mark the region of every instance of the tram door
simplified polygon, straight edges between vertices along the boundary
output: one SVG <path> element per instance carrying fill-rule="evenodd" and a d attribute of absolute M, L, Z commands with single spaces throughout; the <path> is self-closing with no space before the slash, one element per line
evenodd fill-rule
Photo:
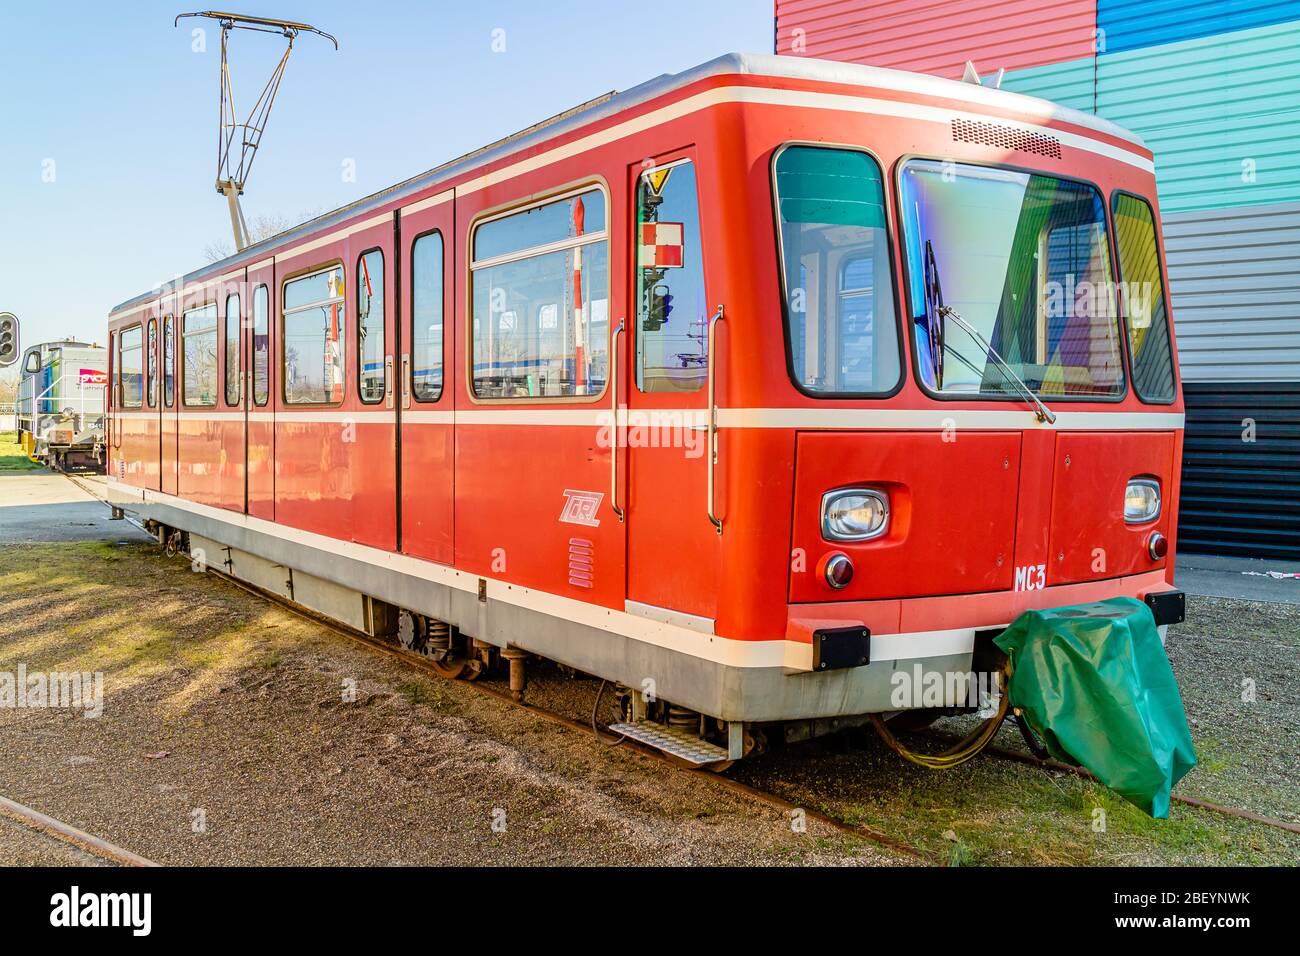
<path fill-rule="evenodd" d="M 275 294 L 274 261 L 269 259 L 249 267 L 245 292 L 249 302 L 244 308 L 244 369 L 242 394 L 244 419 L 244 509 L 246 513 L 269 520 L 274 519 L 274 446 L 275 428 L 272 407 L 276 370 L 271 347 L 273 303 Z"/>
<path fill-rule="evenodd" d="M 632 221 L 634 257 L 626 333 L 618 343 L 628 375 L 626 432 L 628 552 L 628 598 L 632 609 L 658 617 L 664 610 L 712 621 L 717 608 L 713 573 L 720 551 L 717 530 L 710 518 L 708 495 L 708 357 L 710 322 L 716 308 L 706 289 L 694 151 L 684 151 L 656 158 L 654 166 L 634 165 L 630 171 L 634 216 Z"/>
<path fill-rule="evenodd" d="M 160 446 L 160 487 L 162 492 L 174 495 L 178 492 L 178 413 L 180 384 L 178 366 L 180 298 L 176 293 L 163 296 L 159 310 L 162 317 L 159 347 L 161 355 L 161 389 L 159 442 Z"/>
<path fill-rule="evenodd" d="M 399 485 L 400 547 L 403 552 L 446 564 L 454 563 L 454 497 L 455 445 L 453 411 L 454 392 L 445 369 L 454 347 L 456 323 L 448 321 L 454 310 L 454 206 L 451 189 L 402 209 L 400 219 L 399 356 L 398 360 L 400 481 Z"/>

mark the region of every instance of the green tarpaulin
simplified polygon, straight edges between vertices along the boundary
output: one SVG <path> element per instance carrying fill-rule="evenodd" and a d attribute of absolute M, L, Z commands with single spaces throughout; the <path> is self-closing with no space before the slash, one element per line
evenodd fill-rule
<path fill-rule="evenodd" d="M 1008 697 L 1055 758 L 1087 768 L 1102 782 L 1155 818 L 1167 818 L 1171 788 L 1197 763 L 1179 690 L 1149 608 L 1133 598 L 1115 598 L 1099 602 L 1023 613 L 995 642 L 1009 655 L 1013 667 Z"/>

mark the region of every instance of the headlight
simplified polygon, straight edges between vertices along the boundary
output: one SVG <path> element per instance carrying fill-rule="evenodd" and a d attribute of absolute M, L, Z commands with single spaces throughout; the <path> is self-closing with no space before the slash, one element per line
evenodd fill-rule
<path fill-rule="evenodd" d="M 884 493 L 871 489 L 843 489 L 825 493 L 822 503 L 822 532 L 825 539 L 840 541 L 865 541 L 884 535 L 888 528 L 889 513 L 888 500 Z"/>
<path fill-rule="evenodd" d="M 1130 523 L 1142 523 L 1152 520 L 1160 514 L 1160 485 L 1155 479 L 1134 478 L 1128 482 L 1125 493 L 1124 508 L 1125 522 Z"/>

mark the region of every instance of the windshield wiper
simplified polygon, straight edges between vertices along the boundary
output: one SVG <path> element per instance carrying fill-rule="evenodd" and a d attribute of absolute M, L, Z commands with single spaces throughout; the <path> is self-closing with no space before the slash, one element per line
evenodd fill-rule
<path fill-rule="evenodd" d="M 927 239 L 925 247 L 925 267 L 924 288 L 926 315 L 932 358 L 935 368 L 935 383 L 938 390 L 943 390 L 943 357 L 945 349 L 949 350 L 969 368 L 975 370 L 973 365 L 953 347 L 946 344 L 946 320 L 951 319 L 980 345 L 1007 379 L 1034 408 L 1037 421 L 1055 424 L 1056 416 L 982 335 L 957 312 L 944 304 L 937 263 L 931 241 Z"/>
<path fill-rule="evenodd" d="M 994 361 L 1010 382 L 1014 384 L 1023 397 L 1035 407 L 1035 414 L 1038 421 L 1053 424 L 1056 420 L 1056 416 L 1000 355 L 986 339 L 958 313 L 949 307 L 940 305 L 939 312 L 942 319 L 951 319 L 980 345 Z"/>

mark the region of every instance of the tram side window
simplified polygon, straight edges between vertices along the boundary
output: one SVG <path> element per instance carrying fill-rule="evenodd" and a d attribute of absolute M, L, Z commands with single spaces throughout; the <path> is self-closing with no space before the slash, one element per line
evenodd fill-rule
<path fill-rule="evenodd" d="M 175 399 L 175 363 L 174 340 L 174 317 L 169 315 L 164 318 L 163 351 L 163 383 L 164 403 L 167 408 L 173 407 Z"/>
<path fill-rule="evenodd" d="M 634 241 L 637 251 L 637 385 L 642 392 L 695 392 L 704 386 L 707 376 L 708 323 L 711 313 L 705 293 L 695 166 L 688 161 L 647 169 L 638 180 L 636 231 Z"/>
<path fill-rule="evenodd" d="M 265 284 L 259 286 L 254 290 L 253 301 L 252 333 L 253 337 L 253 401 L 256 406 L 265 406 L 269 398 L 269 290 Z"/>
<path fill-rule="evenodd" d="M 359 367 L 358 384 L 361 401 L 365 403 L 376 403 L 383 400 L 385 389 L 385 323 L 384 264 L 382 251 L 376 249 L 362 255 L 358 262 L 356 281 L 358 318 L 358 357 Z"/>
<path fill-rule="evenodd" d="M 182 404 L 191 407 L 211 407 L 216 405 L 217 387 L 218 346 L 217 335 L 217 306 L 215 302 L 184 313 L 182 325 Z"/>
<path fill-rule="evenodd" d="M 605 195 L 591 188 L 579 194 L 548 202 L 479 225 L 473 233 L 471 271 L 473 314 L 472 352 L 473 388 L 479 398 L 556 398 L 600 395 L 608 376 L 609 314 L 608 248 Z"/>
<path fill-rule="evenodd" d="M 411 387 L 416 401 L 436 402 L 441 395 L 443 378 L 443 312 L 444 294 L 443 275 L 444 263 L 442 234 L 435 232 L 421 236 L 415 240 L 412 250 L 412 299 Z"/>
<path fill-rule="evenodd" d="M 334 265 L 285 283 L 282 298 L 282 374 L 284 399 L 287 404 L 336 404 L 342 401 L 344 390 L 343 336 L 345 329 L 344 300 L 344 273 L 342 265 Z"/>
<path fill-rule="evenodd" d="M 848 149 L 790 145 L 778 154 L 774 170 L 780 236 L 782 275 L 790 365 L 795 383 L 803 390 L 816 395 L 860 395 L 888 393 L 899 383 L 900 367 L 897 327 L 881 169 L 867 153 Z"/>
<path fill-rule="evenodd" d="M 119 370 L 121 385 L 122 408 L 140 408 L 142 404 L 142 334 L 141 326 L 137 325 L 121 332 L 119 340 Z"/>
<path fill-rule="evenodd" d="M 146 358 L 146 384 L 145 388 L 147 399 L 148 407 L 153 408 L 157 406 L 158 331 L 157 326 L 157 319 L 151 318 L 148 323 L 148 327 Z"/>
<path fill-rule="evenodd" d="M 224 384 L 225 400 L 227 407 L 237 407 L 240 402 L 240 338 L 241 304 L 239 294 L 232 294 L 226 298 L 224 319 L 225 363 Z"/>
<path fill-rule="evenodd" d="M 1134 386 L 1143 401 L 1153 403 L 1172 403 L 1176 392 L 1168 324 L 1169 320 L 1160 266 L 1159 253 L 1151 207 L 1145 200 L 1132 195 L 1115 194 L 1113 212 L 1116 232 L 1122 294 L 1130 348 Z"/>

